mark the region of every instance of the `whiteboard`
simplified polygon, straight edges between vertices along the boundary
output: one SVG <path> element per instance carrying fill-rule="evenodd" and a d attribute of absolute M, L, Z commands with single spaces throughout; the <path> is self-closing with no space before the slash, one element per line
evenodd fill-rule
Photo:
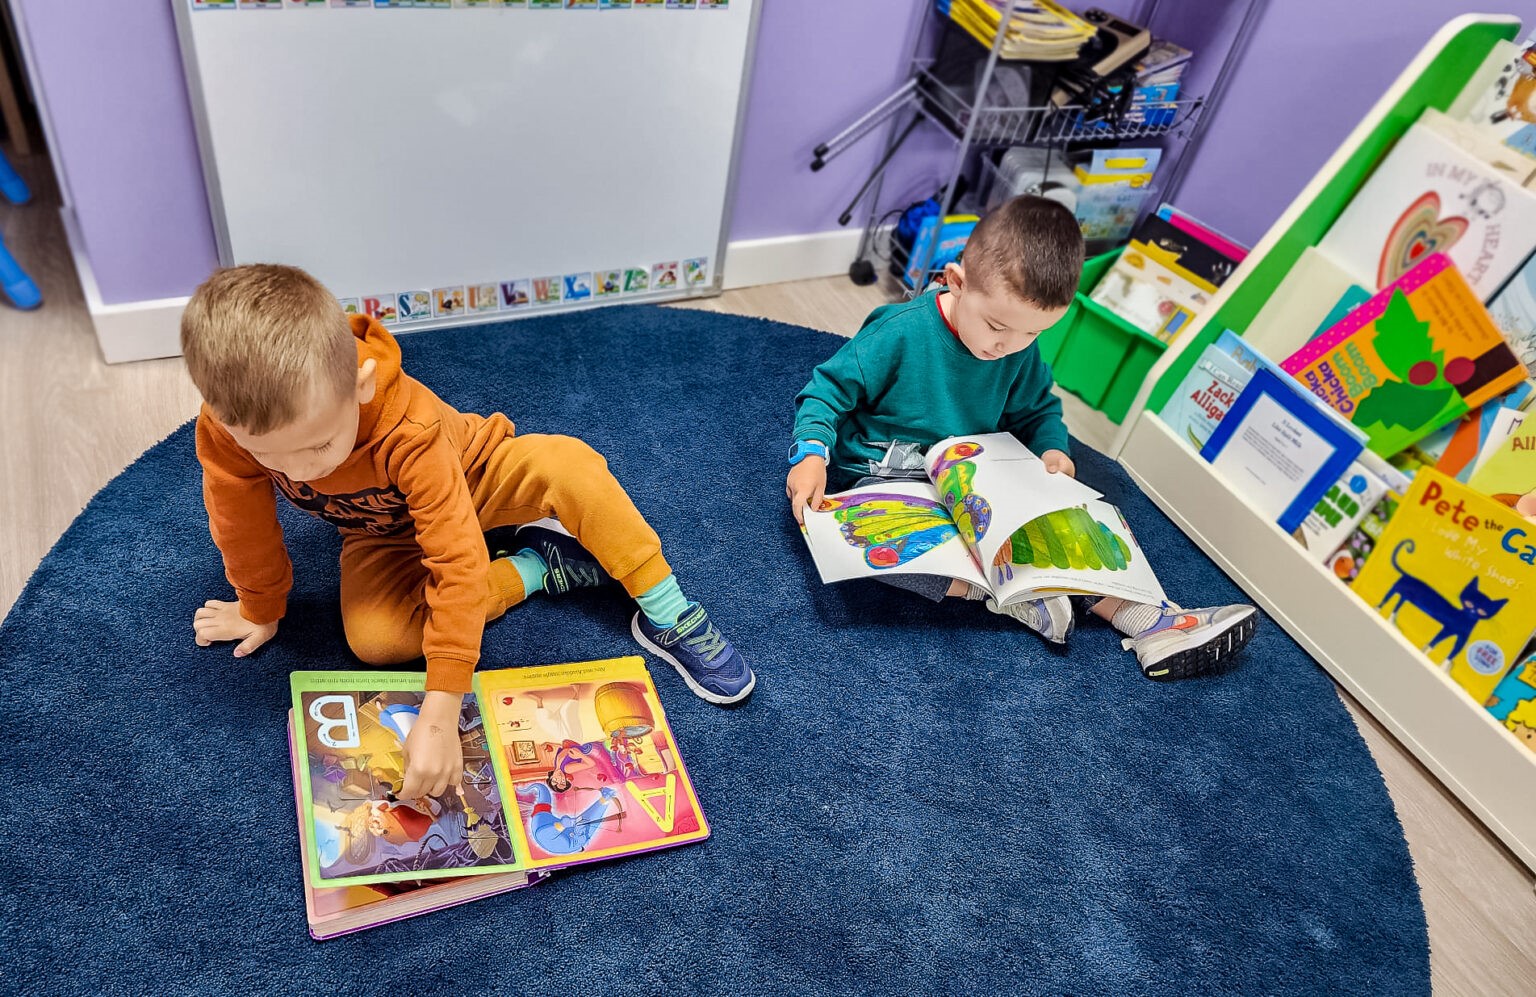
<path fill-rule="evenodd" d="M 606 9 L 544 9 L 494 5 L 381 8 L 310 2 L 173 0 L 222 264 L 280 262 L 305 267 L 350 308 L 370 311 L 394 304 L 385 321 L 455 323 L 553 309 L 719 293 L 735 153 L 759 0 L 689 8 L 653 4 Z M 603 275 L 620 274 L 616 289 Z"/>

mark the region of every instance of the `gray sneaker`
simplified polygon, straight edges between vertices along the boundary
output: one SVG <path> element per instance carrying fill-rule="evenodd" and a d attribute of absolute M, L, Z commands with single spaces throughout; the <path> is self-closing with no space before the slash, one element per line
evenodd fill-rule
<path fill-rule="evenodd" d="M 1164 615 L 1154 627 L 1134 638 L 1127 638 L 1122 641 L 1123 648 L 1135 651 L 1144 675 L 1152 680 L 1167 681 L 1221 673 L 1234 666 L 1236 657 L 1257 631 L 1258 615 L 1256 609 L 1249 605 L 1230 605 L 1219 607 L 1189 610 L 1170 607 L 1163 610 Z"/>
<path fill-rule="evenodd" d="M 1065 596 L 1051 596 L 1040 599 L 1014 603 L 1000 607 L 994 599 L 988 598 L 985 603 L 988 610 L 996 614 L 1010 616 L 1041 635 L 1051 643 L 1064 644 L 1075 629 L 1075 618 L 1070 599 Z"/>

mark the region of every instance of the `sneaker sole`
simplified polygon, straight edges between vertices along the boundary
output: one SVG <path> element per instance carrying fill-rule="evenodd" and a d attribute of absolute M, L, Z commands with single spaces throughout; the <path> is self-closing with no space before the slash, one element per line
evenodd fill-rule
<path fill-rule="evenodd" d="M 1256 633 L 1259 615 L 1256 610 L 1230 623 L 1198 646 L 1178 652 L 1148 668 L 1143 665 L 1143 674 L 1149 679 L 1156 681 L 1172 681 L 1221 674 L 1235 666 L 1237 655 Z"/>
<path fill-rule="evenodd" d="M 650 640 L 639 627 L 639 614 L 636 614 L 631 623 L 631 632 L 636 641 L 650 652 L 671 664 L 695 695 L 715 705 L 728 705 L 738 703 L 747 698 L 755 688 L 756 676 L 754 672 L 742 691 L 733 696 L 725 696 L 710 691 L 701 686 L 672 654 Z"/>

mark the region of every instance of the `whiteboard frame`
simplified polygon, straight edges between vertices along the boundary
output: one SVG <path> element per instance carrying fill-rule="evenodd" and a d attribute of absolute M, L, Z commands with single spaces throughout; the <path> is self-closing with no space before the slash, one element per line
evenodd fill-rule
<path fill-rule="evenodd" d="M 744 56 L 738 90 L 720 226 L 712 266 L 712 279 L 705 285 L 605 300 L 593 295 L 583 300 L 477 314 L 467 312 L 454 316 L 426 318 L 390 326 L 392 333 L 403 334 L 431 329 L 490 324 L 619 305 L 658 304 L 720 296 L 724 289 L 726 254 L 740 176 L 742 146 L 762 13 L 767 0 L 753 0 L 750 6 Z M 232 243 L 217 165 L 191 21 L 192 16 L 241 16 L 239 11 L 193 13 L 187 0 L 169 0 L 172 8 L 206 192 L 220 266 L 234 265 Z M 707 12 L 695 11 L 685 16 L 710 16 Z"/>

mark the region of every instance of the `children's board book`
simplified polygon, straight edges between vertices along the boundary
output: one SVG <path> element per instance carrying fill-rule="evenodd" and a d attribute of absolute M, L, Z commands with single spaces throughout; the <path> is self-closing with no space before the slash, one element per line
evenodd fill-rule
<path fill-rule="evenodd" d="M 1536 254 L 1532 254 L 1525 262 L 1494 295 L 1487 304 L 1490 315 L 1517 355 L 1528 368 L 1536 367 Z"/>
<path fill-rule="evenodd" d="M 1216 342 L 1207 346 L 1193 367 L 1159 414 L 1162 420 L 1197 451 L 1202 449 L 1217 425 L 1229 410 L 1256 370 L 1265 367 L 1281 375 L 1279 367 L 1248 344 L 1232 330 L 1224 330 Z"/>
<path fill-rule="evenodd" d="M 1509 671 L 1493 690 L 1485 704 L 1487 710 L 1530 750 L 1536 753 L 1536 656 L 1530 656 Z"/>
<path fill-rule="evenodd" d="M 1355 591 L 1440 666 L 1481 705 L 1516 660 L 1536 627 L 1536 526 L 1500 504 L 1430 467 L 1421 470 L 1354 585 Z"/>
<path fill-rule="evenodd" d="M 344 887 L 315 887 L 311 885 L 309 834 L 305 820 L 298 821 L 308 931 L 313 939 L 321 941 L 531 885 L 546 877 L 544 873 L 519 871 L 488 875 L 426 880 L 413 880 Z M 299 755 L 296 749 L 294 715 L 290 710 L 288 728 L 294 792 L 298 814 L 303 815 Z"/>
<path fill-rule="evenodd" d="M 1390 491 L 1379 499 L 1331 556 L 1327 563 L 1333 574 L 1346 584 L 1352 585 L 1376 549 L 1381 537 L 1402 502 L 1404 491 Z"/>
<path fill-rule="evenodd" d="M 1510 508 L 1515 508 L 1523 497 L 1536 491 L 1536 422 L 1526 420 L 1505 437 L 1490 454 L 1477 465 L 1469 477 L 1468 483 L 1471 488 Z"/>
<path fill-rule="evenodd" d="M 299 806 L 307 837 L 305 861 L 311 887 L 328 888 L 544 870 L 675 846 L 705 838 L 710 834 L 643 660 L 631 657 L 583 663 L 477 672 L 474 696 L 466 700 L 458 728 L 465 761 L 461 787 L 438 798 L 397 799 L 404 768 L 402 747 L 416 721 L 425 690 L 422 672 L 294 672 L 291 678 L 300 787 Z"/>
<path fill-rule="evenodd" d="M 1317 503 L 1293 536 L 1315 562 L 1329 564 L 1336 553 L 1348 540 L 1372 509 L 1389 491 L 1388 483 L 1361 462 L 1355 462 Z"/>
<path fill-rule="evenodd" d="M 1536 230 L 1536 195 L 1422 121 L 1414 123 L 1375 170 L 1318 245 L 1321 250 L 1344 266 L 1360 284 L 1382 289 L 1393 284 L 1431 254 L 1444 253 L 1460 268 L 1478 301 L 1487 300 L 1532 250 L 1530 234 Z"/>
<path fill-rule="evenodd" d="M 982 587 L 1003 605 L 1051 593 L 1079 593 L 1118 596 L 1135 602 L 1163 602 L 1163 591 L 1120 512 L 1096 491 L 1065 474 L 1047 472 L 1041 460 L 1010 434 L 986 434 L 940 441 L 926 453 L 927 480 L 879 482 L 829 496 L 820 511 L 806 511 L 804 534 L 823 583 L 904 573 L 948 576 Z"/>
<path fill-rule="evenodd" d="M 1266 367 L 1255 372 L 1228 412 L 1217 425 L 1201 451 L 1201 456 L 1228 479 L 1233 490 L 1243 495 L 1254 510 L 1275 520 L 1286 533 L 1296 532 L 1315 505 L 1360 455 L 1365 444 L 1356 430 L 1298 386 L 1295 381 Z"/>
<path fill-rule="evenodd" d="M 1389 457 L 1451 421 L 1521 383 L 1529 375 L 1448 256 L 1436 252 L 1376 294 L 1328 332 L 1303 346 L 1280 366 L 1367 434 L 1371 451 Z"/>

